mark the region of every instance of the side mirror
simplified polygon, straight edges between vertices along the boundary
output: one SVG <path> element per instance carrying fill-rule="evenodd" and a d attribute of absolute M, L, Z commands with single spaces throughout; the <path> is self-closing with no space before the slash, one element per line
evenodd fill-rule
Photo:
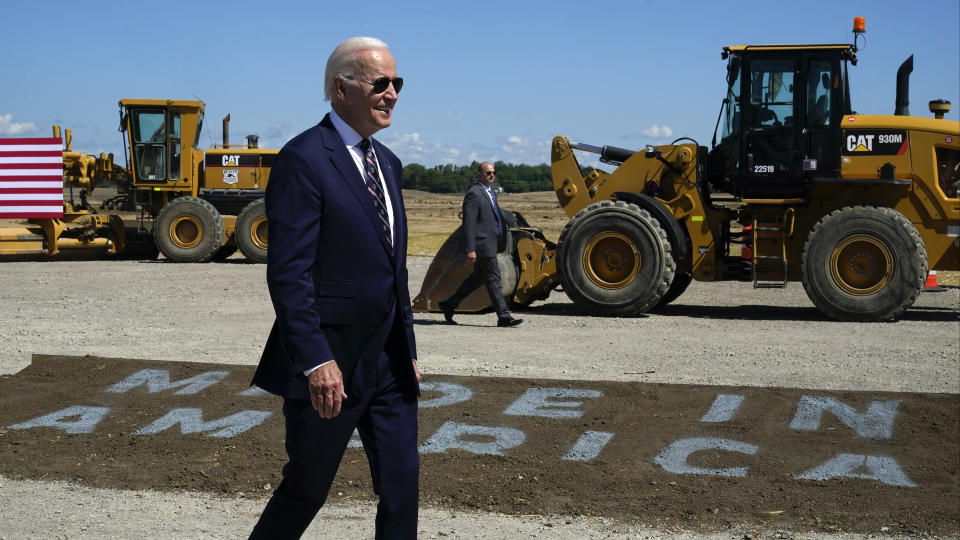
<path fill-rule="evenodd" d="M 646 145 L 645 150 L 645 157 L 649 158 L 653 158 L 658 156 L 663 152 L 655 147 L 651 145 Z"/>

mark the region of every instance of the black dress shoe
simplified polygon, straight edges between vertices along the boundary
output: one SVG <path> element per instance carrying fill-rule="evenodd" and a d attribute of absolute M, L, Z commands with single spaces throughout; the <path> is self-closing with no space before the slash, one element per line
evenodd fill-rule
<path fill-rule="evenodd" d="M 522 323 L 524 319 L 520 319 L 509 317 L 505 318 L 499 318 L 497 324 L 498 327 L 511 327 L 516 326 Z"/>
<path fill-rule="evenodd" d="M 454 308 L 450 305 L 445 302 L 439 302 L 438 306 L 442 311 L 445 319 L 447 323 L 455 325 L 457 324 L 453 319 L 454 312 Z"/>

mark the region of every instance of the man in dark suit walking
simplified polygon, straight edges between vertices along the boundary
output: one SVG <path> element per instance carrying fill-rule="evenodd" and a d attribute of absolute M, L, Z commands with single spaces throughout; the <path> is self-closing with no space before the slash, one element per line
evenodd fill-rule
<path fill-rule="evenodd" d="M 350 38 L 339 45 L 327 60 L 324 91 L 333 109 L 320 123 L 290 140 L 276 157 L 266 192 L 266 211 L 269 224 L 267 282 L 276 317 L 252 383 L 283 398 L 288 461 L 283 468 L 283 477 L 255 527 L 250 538 L 299 538 L 322 506 L 354 429 L 358 431 L 370 464 L 374 490 L 380 497 L 376 519 L 376 538 L 415 538 L 417 533 L 418 482 L 417 421 L 418 372 L 406 264 L 407 231 L 401 191 L 402 166 L 395 154 L 370 136 L 389 125 L 403 80 L 398 77 L 394 58 L 383 41 L 372 38 Z"/>
<path fill-rule="evenodd" d="M 496 179 L 496 171 L 492 164 L 485 162 L 478 167 L 478 181 L 467 191 L 462 207 L 462 224 L 465 241 L 466 262 L 473 266 L 473 271 L 450 297 L 438 303 L 448 324 L 456 324 L 453 318 L 454 312 L 459 303 L 481 284 L 485 285 L 488 294 L 498 317 L 498 327 L 513 327 L 524 321 L 512 317 L 502 292 L 500 273 L 496 255 L 505 249 L 506 232 L 507 226 L 492 187 Z"/>

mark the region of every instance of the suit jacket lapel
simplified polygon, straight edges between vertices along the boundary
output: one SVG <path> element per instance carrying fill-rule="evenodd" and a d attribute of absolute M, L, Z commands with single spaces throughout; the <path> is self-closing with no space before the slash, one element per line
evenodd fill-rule
<path fill-rule="evenodd" d="M 497 211 L 492 202 L 490 194 L 485 186 L 478 181 L 476 184 L 480 192 L 482 198 L 485 202 L 485 204 L 489 209 L 489 214 L 494 218 L 494 223 L 498 223 Z"/>
<path fill-rule="evenodd" d="M 324 147 L 331 152 L 331 162 L 340 174 L 342 180 L 357 199 L 367 218 L 370 225 L 376 232 L 384 248 L 392 257 L 393 253 L 385 237 L 381 232 L 380 219 L 364 179 L 359 172 L 353 159 L 335 128 L 327 115 L 321 122 L 321 126 L 324 130 Z"/>

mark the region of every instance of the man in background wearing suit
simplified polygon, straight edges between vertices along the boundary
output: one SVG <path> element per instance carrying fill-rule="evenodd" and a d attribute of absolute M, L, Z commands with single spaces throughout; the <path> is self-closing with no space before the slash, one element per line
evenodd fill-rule
<path fill-rule="evenodd" d="M 438 303 L 448 324 L 457 324 L 452 318 L 458 304 L 482 283 L 485 287 L 498 317 L 497 327 L 513 327 L 524 321 L 512 317 L 502 292 L 500 273 L 496 253 L 504 251 L 507 226 L 498 204 L 492 186 L 496 180 L 495 166 L 485 161 L 478 167 L 478 181 L 467 191 L 462 207 L 462 223 L 465 242 L 466 262 L 473 266 L 473 271 L 450 297 Z"/>
<path fill-rule="evenodd" d="M 407 231 L 401 191 L 402 166 L 395 154 L 370 136 L 391 124 L 393 109 L 404 81 L 397 74 L 394 58 L 383 41 L 372 38 L 351 38 L 338 45 L 326 63 L 325 94 L 333 110 L 318 124 L 290 140 L 276 157 L 266 192 L 266 211 L 269 224 L 267 281 L 276 319 L 252 383 L 283 398 L 288 461 L 283 468 L 283 477 L 251 534 L 251 538 L 299 538 L 322 506 L 354 429 L 359 432 L 370 466 L 374 489 L 380 498 L 376 519 L 376 538 L 415 538 L 417 533 L 418 483 L 417 422 L 418 371 L 406 265 Z"/>

